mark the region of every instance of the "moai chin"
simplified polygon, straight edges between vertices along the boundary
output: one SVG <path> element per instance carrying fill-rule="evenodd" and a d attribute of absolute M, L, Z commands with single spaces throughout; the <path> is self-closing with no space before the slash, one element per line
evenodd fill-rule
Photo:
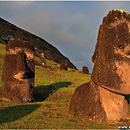
<path fill-rule="evenodd" d="M 29 42 L 20 40 L 10 40 L 7 45 L 6 48 L 6 54 L 4 58 L 4 62 L 2 76 L 2 80 L 4 83 L 2 95 L 3 96 L 3 100 L 9 101 L 20 102 L 29 102 L 33 100 L 34 82 L 35 71 L 34 58 L 34 49 L 33 45 Z"/>
<path fill-rule="evenodd" d="M 68 60 L 66 59 L 62 59 L 61 61 L 60 70 L 64 70 L 67 71 L 68 69 Z"/>
<path fill-rule="evenodd" d="M 130 94 L 130 68 L 129 70 L 130 64 L 130 15 L 128 12 L 121 10 L 115 9 L 110 11 L 106 17 L 104 17 L 102 25 L 101 25 L 99 30 L 97 42 L 92 60 L 94 62 L 94 66 L 93 71 L 91 76 L 91 80 L 89 83 L 79 86 L 75 91 L 72 98 L 70 106 L 70 114 L 75 114 L 81 118 L 83 119 L 90 120 L 118 120 L 127 118 L 128 107 L 128 103 L 126 99 L 125 98 L 126 95 Z"/>

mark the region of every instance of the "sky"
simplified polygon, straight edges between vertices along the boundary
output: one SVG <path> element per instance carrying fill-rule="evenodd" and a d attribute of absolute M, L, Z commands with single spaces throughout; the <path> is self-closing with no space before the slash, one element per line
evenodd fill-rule
<path fill-rule="evenodd" d="M 130 12 L 130 1 L 122 2 L 124 1 L 115 1 L 117 2 L 109 1 L 54 1 L 20 1 L 22 2 L 16 1 L 0 1 L 0 17 L 38 36 L 39 36 L 57 48 L 64 56 L 68 57 L 73 64 L 81 71 L 83 66 L 87 66 L 89 68 L 89 72 L 91 73 L 93 68 L 93 64 L 91 60 L 91 58 L 94 52 L 97 40 L 99 27 L 102 23 L 102 19 L 107 15 L 110 10 L 115 9 L 122 9 L 126 11 Z"/>

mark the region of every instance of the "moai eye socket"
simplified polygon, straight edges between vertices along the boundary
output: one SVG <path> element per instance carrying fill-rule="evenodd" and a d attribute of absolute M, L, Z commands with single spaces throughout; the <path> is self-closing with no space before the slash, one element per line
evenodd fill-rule
<path fill-rule="evenodd" d="M 130 55 L 130 46 L 129 45 L 125 47 L 123 53 L 128 56 Z"/>

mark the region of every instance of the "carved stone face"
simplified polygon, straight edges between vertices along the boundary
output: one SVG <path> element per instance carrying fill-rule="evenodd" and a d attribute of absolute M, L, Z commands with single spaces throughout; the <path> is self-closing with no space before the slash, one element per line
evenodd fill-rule
<path fill-rule="evenodd" d="M 6 54 L 4 58 L 4 63 L 2 77 L 2 81 L 4 82 L 3 93 L 2 92 L 3 98 L 14 101 L 19 102 L 27 102 L 32 100 L 33 98 L 34 80 L 35 71 L 34 60 L 34 49 L 32 44 L 31 43 L 19 40 L 10 40 L 7 46 L 6 47 Z"/>
<path fill-rule="evenodd" d="M 92 59 L 93 63 L 94 61 L 94 66 L 92 74 L 92 80 L 97 83 L 105 87 L 110 90 L 126 95 L 126 94 L 130 94 L 130 47 L 130 14 L 126 12 L 121 12 L 118 10 L 114 10 L 116 11 L 109 12 L 109 14 L 104 18 L 103 23 L 100 27 L 98 38 L 95 51 L 93 56 Z"/>

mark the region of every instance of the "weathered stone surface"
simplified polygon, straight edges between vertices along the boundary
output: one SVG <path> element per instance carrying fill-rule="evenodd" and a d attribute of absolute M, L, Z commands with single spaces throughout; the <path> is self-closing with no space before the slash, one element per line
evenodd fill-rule
<path fill-rule="evenodd" d="M 2 80 L 4 83 L 2 95 L 4 100 L 8 100 L 18 102 L 28 102 L 33 100 L 34 81 L 35 72 L 34 59 L 34 48 L 32 44 L 28 42 L 19 40 L 10 40 L 6 47 L 6 54 L 4 58 L 4 62 L 2 76 Z"/>
<path fill-rule="evenodd" d="M 89 73 L 88 67 L 84 66 L 82 68 L 82 73 L 86 74 L 90 74 Z"/>
<path fill-rule="evenodd" d="M 68 68 L 68 60 L 64 59 L 61 60 L 60 70 L 66 70 L 67 72 Z"/>
<path fill-rule="evenodd" d="M 71 101 L 70 106 L 70 112 L 71 114 L 75 114 L 81 118 L 83 119 L 96 120 L 115 120 L 124 119 L 127 117 L 128 107 L 128 103 L 126 99 L 125 100 L 125 95 L 130 94 L 130 69 L 129 71 L 130 63 L 130 15 L 128 12 L 116 9 L 111 11 L 110 11 L 106 17 L 104 17 L 102 25 L 101 25 L 99 30 L 97 42 L 94 54 L 92 58 L 93 63 L 94 61 L 94 66 L 92 74 L 90 83 L 80 86 L 76 89 Z"/>
<path fill-rule="evenodd" d="M 70 105 L 70 114 L 75 115 L 81 118 L 81 119 L 88 120 L 102 120 L 106 119 L 106 114 L 103 108 L 101 100 L 99 96 L 99 87 L 92 82 L 88 83 L 87 83 L 80 86 L 76 88 L 76 89 L 72 97 Z"/>
<path fill-rule="evenodd" d="M 44 53 L 42 53 L 40 54 L 41 66 L 45 68 L 46 66 L 46 59 L 44 55 Z"/>
<path fill-rule="evenodd" d="M 103 23 L 100 27 L 97 41 L 96 48 L 94 54 L 92 58 L 94 63 L 94 66 L 92 74 L 92 80 L 99 84 L 103 85 L 107 87 L 107 89 L 111 89 L 116 92 L 117 91 L 122 94 L 130 94 L 130 79 L 129 81 L 130 70 L 128 69 L 130 65 L 130 18 L 130 14 L 124 11 L 116 10 L 111 10 L 108 15 L 103 19 Z"/>

